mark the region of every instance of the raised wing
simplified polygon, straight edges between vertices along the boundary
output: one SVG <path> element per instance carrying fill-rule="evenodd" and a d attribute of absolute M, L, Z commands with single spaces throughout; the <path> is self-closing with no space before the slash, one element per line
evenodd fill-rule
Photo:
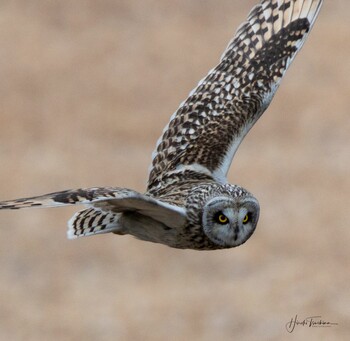
<path fill-rule="evenodd" d="M 45 208 L 84 204 L 91 207 L 75 214 L 68 224 L 68 237 L 71 238 L 99 233 L 113 232 L 117 230 L 117 222 L 119 217 L 118 213 L 130 212 L 134 212 L 148 217 L 169 227 L 177 228 L 183 225 L 186 220 L 186 213 L 185 209 L 163 202 L 129 189 L 115 187 L 111 188 L 94 188 L 70 190 L 52 193 L 40 196 L 0 202 L 0 209 L 17 209 L 39 207 Z"/>
<path fill-rule="evenodd" d="M 161 186 L 165 178 L 170 174 L 187 170 L 211 175 L 217 181 L 226 182 L 226 176 L 234 155 L 243 138 L 269 105 L 278 87 L 283 76 L 297 53 L 301 48 L 313 25 L 322 4 L 322 0 L 263 0 L 252 9 L 247 19 L 239 28 L 224 53 L 218 66 L 211 70 L 207 75 L 190 94 L 186 101 L 182 103 L 171 119 L 158 143 L 153 156 L 152 166 L 149 177 L 148 190 L 151 192 Z"/>

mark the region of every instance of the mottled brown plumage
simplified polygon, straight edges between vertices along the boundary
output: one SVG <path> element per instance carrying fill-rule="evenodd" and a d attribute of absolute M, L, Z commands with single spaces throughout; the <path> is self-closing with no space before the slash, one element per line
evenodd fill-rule
<path fill-rule="evenodd" d="M 43 196 L 4 202 L 0 203 L 0 209 L 16 209 L 30 207 L 50 207 L 80 204 L 85 204 L 90 207 L 75 214 L 69 222 L 68 237 L 72 238 L 108 232 L 133 235 L 142 240 L 165 244 L 172 247 L 208 250 L 238 246 L 246 241 L 255 230 L 259 216 L 259 203 L 249 192 L 239 186 L 227 184 L 226 176 L 234 155 L 242 140 L 270 103 L 286 71 L 297 53 L 301 48 L 312 27 L 322 4 L 322 0 L 263 0 L 250 11 L 247 19 L 239 28 L 221 58 L 220 62 L 197 86 L 174 114 L 158 142 L 153 157 L 146 193 L 142 194 L 123 188 L 93 188 L 53 193 Z"/>
<path fill-rule="evenodd" d="M 262 114 L 271 101 L 280 81 L 295 55 L 301 47 L 316 17 L 321 5 L 321 1 L 263 1 L 253 9 L 246 20 L 240 27 L 224 53 L 219 64 L 202 80 L 173 116 L 158 143 L 154 156 L 149 179 L 149 189 L 160 184 L 164 175 L 180 166 L 197 164 L 203 166 L 219 180 L 225 178 L 235 152 L 241 141 L 252 126 Z"/>

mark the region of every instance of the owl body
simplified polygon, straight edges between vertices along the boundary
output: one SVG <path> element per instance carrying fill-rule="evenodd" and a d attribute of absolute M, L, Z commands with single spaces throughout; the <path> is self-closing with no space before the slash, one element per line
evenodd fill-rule
<path fill-rule="evenodd" d="M 164 225 L 160 225 L 154 230 L 154 226 L 150 229 L 141 228 L 136 230 L 133 223 L 129 224 L 127 233 L 135 236 L 140 239 L 164 244 L 165 239 L 168 246 L 184 249 L 188 248 L 196 250 L 211 250 L 229 248 L 233 246 L 237 246 L 246 241 L 254 231 L 259 217 L 259 205 L 257 200 L 247 191 L 239 186 L 227 184 L 220 184 L 213 180 L 208 182 L 198 181 L 190 186 L 186 182 L 182 185 L 176 185 L 166 189 L 166 194 L 157 198 L 163 202 L 176 203 L 180 207 L 184 207 L 186 212 L 186 222 L 177 228 L 169 228 Z M 213 226 L 218 223 L 214 219 L 216 213 L 222 212 L 227 206 L 239 213 L 243 198 L 247 201 L 251 202 L 251 215 L 249 224 L 244 224 L 240 221 L 232 219 L 230 226 L 224 225 L 224 230 L 228 230 L 228 235 L 220 235 L 219 229 L 221 224 L 218 224 L 217 236 L 215 237 L 203 228 L 204 224 L 203 219 L 205 219 L 204 212 L 210 205 L 220 200 L 220 204 L 214 214 L 210 214 L 210 220 L 207 224 Z M 232 216 L 237 215 L 234 212 Z M 132 220 L 133 215 L 129 218 Z"/>
<path fill-rule="evenodd" d="M 153 156 L 146 192 L 142 194 L 126 188 L 110 187 L 70 190 L 34 197 L 0 202 L 0 209 L 17 209 L 35 207 L 53 207 L 83 204 L 89 206 L 74 215 L 68 222 L 68 239 L 111 232 L 119 235 L 130 234 L 142 240 L 163 244 L 176 248 L 200 250 L 210 250 L 234 247 L 243 244 L 254 232 L 258 221 L 260 209 L 257 199 L 241 186 L 228 184 L 226 177 L 236 151 L 245 136 L 269 105 L 286 71 L 305 41 L 316 19 L 322 4 L 323 0 L 261 0 L 251 11 L 246 19 L 240 26 L 221 57 L 219 64 L 204 77 L 172 116 L 157 144 Z"/>

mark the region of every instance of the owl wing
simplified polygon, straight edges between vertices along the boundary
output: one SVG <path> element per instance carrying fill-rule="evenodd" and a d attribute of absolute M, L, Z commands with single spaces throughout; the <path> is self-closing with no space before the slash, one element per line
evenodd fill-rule
<path fill-rule="evenodd" d="M 221 182 L 226 182 L 226 176 L 235 153 L 243 138 L 269 105 L 287 69 L 302 46 L 312 27 L 322 4 L 322 0 L 263 0 L 250 11 L 247 19 L 238 29 L 234 37 L 223 54 L 220 62 L 197 86 L 174 114 L 165 128 L 154 153 L 149 177 L 148 188 L 150 192 L 160 186 L 170 174 L 188 170 L 190 174 L 203 173 Z"/>
<path fill-rule="evenodd" d="M 186 212 L 183 208 L 163 202 L 129 189 L 115 187 L 111 188 L 93 188 L 61 191 L 40 196 L 0 202 L 0 209 L 17 209 L 39 207 L 44 208 L 83 204 L 90 206 L 90 207 L 75 214 L 68 224 L 68 237 L 72 238 L 100 233 L 113 232 L 118 232 L 118 220 L 120 213 L 131 212 L 148 217 L 169 227 L 176 228 L 185 224 L 186 218 Z"/>

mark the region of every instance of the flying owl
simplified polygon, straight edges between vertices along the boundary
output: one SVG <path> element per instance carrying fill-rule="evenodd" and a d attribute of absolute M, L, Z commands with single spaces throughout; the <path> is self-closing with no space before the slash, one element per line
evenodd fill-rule
<path fill-rule="evenodd" d="M 68 222 L 68 239 L 111 232 L 118 235 L 130 234 L 141 240 L 164 244 L 174 248 L 202 250 L 211 250 L 235 247 L 247 241 L 257 226 L 260 208 L 257 199 L 245 189 L 237 185 L 228 184 L 226 176 L 235 153 L 244 137 L 269 105 L 287 69 L 302 46 L 312 27 L 324 0 L 263 0 L 250 11 L 246 21 L 241 24 L 222 56 L 218 65 L 209 72 L 174 113 L 159 140 L 154 152 L 146 192 L 142 194 L 130 189 L 115 187 L 68 190 L 35 197 L 0 202 L 0 209 L 16 209 L 36 207 L 53 207 L 83 204 L 86 208 L 76 213 Z"/>

